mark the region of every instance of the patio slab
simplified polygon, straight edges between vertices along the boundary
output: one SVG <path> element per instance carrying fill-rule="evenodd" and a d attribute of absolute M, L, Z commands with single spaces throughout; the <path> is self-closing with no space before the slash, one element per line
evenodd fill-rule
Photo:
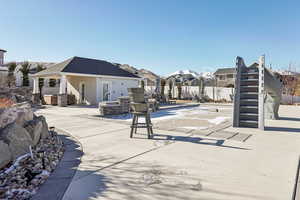
<path fill-rule="evenodd" d="M 257 129 L 235 128 L 226 128 L 224 133 L 239 133 L 229 139 L 211 134 L 207 136 L 197 134 L 195 130 L 191 132 L 159 130 L 154 130 L 154 139 L 147 140 L 144 130 L 130 140 L 129 135 L 129 125 L 119 123 L 118 120 L 110 122 L 79 117 L 80 108 L 70 110 L 68 114 L 61 114 L 60 108 L 52 108 L 49 112 L 45 109 L 37 112 L 45 115 L 49 124 L 63 129 L 76 137 L 82 145 L 84 155 L 76 173 L 63 198 L 64 200 L 95 199 L 161 199 L 222 200 L 226 199 L 237 200 L 273 200 L 290 199 L 292 195 L 297 167 L 298 158 L 300 150 L 300 112 L 295 112 L 299 107 L 280 106 L 280 114 L 283 120 L 267 121 L 267 130 L 263 132 Z M 92 110 L 83 110 L 87 115 L 94 114 Z M 217 130 L 219 125 L 206 129 L 210 131 Z M 242 141 L 245 135 L 252 135 L 246 141 Z M 78 128 L 78 122 L 84 128 Z M 226 112 L 230 113 L 229 108 Z M 219 116 L 223 116 L 222 112 Z"/>

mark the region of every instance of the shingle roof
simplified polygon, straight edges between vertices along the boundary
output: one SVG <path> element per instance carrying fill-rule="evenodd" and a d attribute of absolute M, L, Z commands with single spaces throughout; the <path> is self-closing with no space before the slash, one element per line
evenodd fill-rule
<path fill-rule="evenodd" d="M 42 71 L 35 74 L 36 76 L 43 75 L 47 75 L 58 74 L 61 72 L 77 73 L 82 74 L 97 75 L 114 76 L 123 77 L 140 78 L 140 77 L 120 68 L 120 67 L 117 66 L 111 63 L 106 61 L 93 59 L 78 57 L 74 57 L 54 65 Z"/>
<path fill-rule="evenodd" d="M 232 74 L 236 73 L 235 68 L 220 68 L 214 73 L 215 75 L 220 74 Z"/>

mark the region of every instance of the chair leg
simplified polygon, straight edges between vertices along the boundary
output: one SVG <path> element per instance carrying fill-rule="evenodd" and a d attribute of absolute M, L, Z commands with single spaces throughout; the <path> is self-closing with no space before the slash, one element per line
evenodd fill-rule
<path fill-rule="evenodd" d="M 149 120 L 149 116 L 147 113 L 145 116 L 145 120 L 147 128 L 148 139 L 152 138 L 151 137 L 151 133 Z"/>
<path fill-rule="evenodd" d="M 135 124 L 136 125 L 135 130 L 135 135 L 137 132 L 138 118 L 139 118 L 137 114 Z"/>
<path fill-rule="evenodd" d="M 148 118 L 149 116 L 150 129 L 151 133 L 151 137 L 153 137 L 153 126 L 150 115 L 149 113 Z"/>
<path fill-rule="evenodd" d="M 133 118 L 131 127 L 130 138 L 134 137 L 133 136 L 134 129 L 135 125 L 136 115 L 133 115 Z"/>

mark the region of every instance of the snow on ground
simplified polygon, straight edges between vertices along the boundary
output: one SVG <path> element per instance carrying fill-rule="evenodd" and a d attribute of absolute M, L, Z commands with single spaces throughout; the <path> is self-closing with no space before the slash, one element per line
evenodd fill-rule
<path fill-rule="evenodd" d="M 198 130 L 203 130 L 208 128 L 208 127 L 194 126 L 187 126 L 185 127 L 178 127 L 181 128 L 187 129 Z"/>
<path fill-rule="evenodd" d="M 208 107 L 194 107 L 192 108 L 184 108 L 170 109 L 160 110 L 151 114 L 151 119 L 153 122 L 158 121 L 172 119 L 183 119 L 183 118 L 187 119 L 206 120 L 210 123 L 217 125 L 222 123 L 226 121 L 229 117 L 217 117 L 213 119 L 200 118 L 203 114 L 207 114 L 210 112 Z M 132 115 L 130 114 L 123 114 L 125 115 L 112 116 L 108 118 L 115 119 L 129 121 L 133 120 L 132 119 Z M 208 127 L 194 127 L 194 128 L 201 129 L 201 128 L 205 129 Z M 144 118 L 141 118 L 141 122 L 143 122 Z M 189 129 L 193 129 L 193 128 L 189 127 Z"/>
<path fill-rule="evenodd" d="M 218 125 L 224 122 L 228 119 L 230 118 L 228 117 L 217 117 L 214 119 L 209 119 L 208 122 Z"/>

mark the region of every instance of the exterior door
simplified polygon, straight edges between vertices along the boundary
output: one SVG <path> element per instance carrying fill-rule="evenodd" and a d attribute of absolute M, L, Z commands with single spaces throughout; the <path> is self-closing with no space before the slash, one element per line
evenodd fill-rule
<path fill-rule="evenodd" d="M 85 103 L 85 92 L 86 88 L 85 87 L 85 83 L 83 82 L 81 83 L 80 84 L 80 103 Z"/>
<path fill-rule="evenodd" d="M 102 90 L 103 94 L 102 93 L 103 101 L 110 101 L 111 97 L 111 93 L 110 84 L 109 82 L 103 82 L 103 86 Z"/>

